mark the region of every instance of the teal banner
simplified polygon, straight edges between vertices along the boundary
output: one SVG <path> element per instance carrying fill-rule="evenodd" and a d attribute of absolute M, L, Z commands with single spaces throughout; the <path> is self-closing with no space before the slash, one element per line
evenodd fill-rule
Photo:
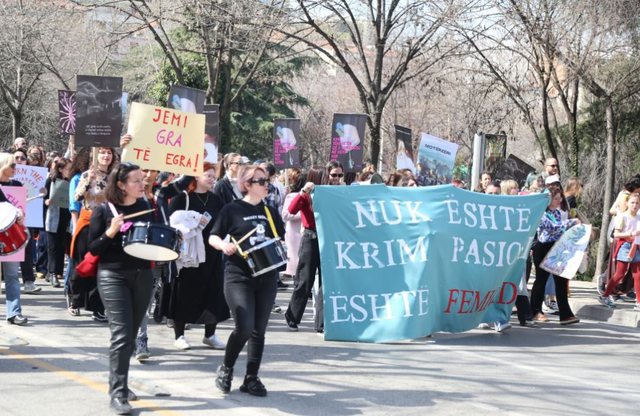
<path fill-rule="evenodd" d="M 320 186 L 315 189 L 313 202 L 318 230 L 324 299 L 325 340 L 378 342 L 420 338 L 435 332 L 460 332 L 475 328 L 479 323 L 509 320 L 519 283 L 525 269 L 525 262 L 540 219 L 548 203 L 548 196 L 544 194 L 521 196 L 496 196 L 470 192 L 449 185 L 415 188 L 401 188 L 373 185 L 369 186 Z"/>

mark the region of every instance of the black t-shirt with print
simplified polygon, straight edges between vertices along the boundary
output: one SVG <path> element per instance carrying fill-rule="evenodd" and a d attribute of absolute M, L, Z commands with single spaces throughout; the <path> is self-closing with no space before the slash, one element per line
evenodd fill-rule
<path fill-rule="evenodd" d="M 283 240 L 285 231 L 283 222 L 279 214 L 275 209 L 268 207 L 262 202 L 257 205 L 253 205 L 242 200 L 236 200 L 223 207 L 211 231 L 211 235 L 216 235 L 223 239 L 228 235 L 237 241 L 257 227 L 257 231 L 254 233 L 241 244 L 241 248 L 245 251 L 271 238 L 275 237 L 269 224 L 265 211 L 265 207 L 269 209 L 274 224 L 279 237 Z M 245 260 L 239 254 L 235 254 L 226 258 L 226 268 L 230 271 L 241 273 L 250 276 L 251 271 Z"/>

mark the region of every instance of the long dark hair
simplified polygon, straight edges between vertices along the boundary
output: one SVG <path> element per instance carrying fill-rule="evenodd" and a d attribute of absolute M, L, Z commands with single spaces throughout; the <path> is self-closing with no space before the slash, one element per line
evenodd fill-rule
<path fill-rule="evenodd" d="M 90 165 L 91 151 L 91 147 L 83 147 L 78 151 L 73 159 L 71 175 L 72 177 L 79 173 L 81 174 L 89 169 Z"/>
<path fill-rule="evenodd" d="M 60 157 L 54 164 L 53 162 L 49 173 L 49 177 L 54 181 L 60 179 L 64 179 L 60 170 L 65 168 L 64 167 L 68 164 L 72 162 L 70 160 L 63 157 Z"/>
<path fill-rule="evenodd" d="M 311 182 L 315 185 L 321 185 L 323 182 L 324 173 L 324 169 L 320 167 L 316 166 L 311 168 L 307 174 L 307 182 Z"/>
<path fill-rule="evenodd" d="M 118 187 L 118 182 L 125 183 L 128 181 L 129 174 L 134 171 L 140 169 L 140 166 L 127 162 L 119 164 L 118 168 L 113 170 L 109 175 L 105 191 L 106 200 L 111 203 L 121 205 L 124 201 L 126 195 L 125 192 Z"/>

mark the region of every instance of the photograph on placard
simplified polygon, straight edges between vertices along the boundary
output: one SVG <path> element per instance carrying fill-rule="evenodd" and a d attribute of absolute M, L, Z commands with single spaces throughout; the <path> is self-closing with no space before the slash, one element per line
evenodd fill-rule
<path fill-rule="evenodd" d="M 169 98 L 167 106 L 168 108 L 172 108 L 180 111 L 199 114 L 203 113 L 206 95 L 206 91 L 193 88 L 177 85 L 172 85 L 170 89 Z"/>
<path fill-rule="evenodd" d="M 61 134 L 74 134 L 76 126 L 76 102 L 75 91 L 59 90 L 58 91 L 59 124 Z"/>
<path fill-rule="evenodd" d="M 412 138 L 412 130 L 403 126 L 395 125 L 396 141 L 396 169 L 410 169 L 415 175 L 416 171 L 416 167 L 414 162 Z"/>
<path fill-rule="evenodd" d="M 205 154 L 205 161 L 216 164 L 218 159 L 219 137 L 219 104 L 213 104 L 211 105 L 204 105 L 203 113 L 205 116 L 205 134 L 204 138 Z"/>
<path fill-rule="evenodd" d="M 112 147 L 118 147 L 119 143 L 122 124 L 122 111 L 121 107 L 122 97 L 122 77 L 108 77 L 77 75 L 76 105 L 77 111 L 75 140 L 77 146 Z"/>
<path fill-rule="evenodd" d="M 419 185 L 424 186 L 446 184 L 452 182 L 456 155 L 459 145 L 425 133 L 421 133 L 421 138 L 418 155 L 418 170 L 417 181 Z"/>
<path fill-rule="evenodd" d="M 297 138 L 300 136 L 300 119 L 276 119 L 274 123 L 273 161 L 276 168 L 281 169 L 287 169 L 301 166 L 300 161 L 300 149 Z"/>
<path fill-rule="evenodd" d="M 365 135 L 366 115 L 360 114 L 334 114 L 332 125 L 332 137 L 330 153 L 330 159 L 338 161 L 342 163 L 345 172 L 357 172 L 361 170 L 363 165 L 363 147 Z"/>

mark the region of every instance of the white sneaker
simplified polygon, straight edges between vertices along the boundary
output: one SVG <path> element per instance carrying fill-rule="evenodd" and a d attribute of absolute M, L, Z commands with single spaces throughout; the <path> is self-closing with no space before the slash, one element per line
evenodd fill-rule
<path fill-rule="evenodd" d="M 508 322 L 500 323 L 502 322 L 495 322 L 494 326 L 494 330 L 499 333 L 500 333 L 507 330 L 511 328 L 511 324 Z"/>
<path fill-rule="evenodd" d="M 35 285 L 35 284 L 36 283 L 28 281 L 30 282 L 25 282 L 22 289 L 24 293 L 32 293 L 30 294 L 36 293 L 41 291 L 41 287 Z"/>
<path fill-rule="evenodd" d="M 177 348 L 181 350 L 188 350 L 192 347 L 191 346 L 185 338 L 184 336 L 180 336 L 179 338 L 175 340 L 174 345 Z"/>
<path fill-rule="evenodd" d="M 202 341 L 203 343 L 204 344 L 215 349 L 224 349 L 226 348 L 226 344 L 215 334 L 214 334 L 210 337 L 204 337 Z"/>
<path fill-rule="evenodd" d="M 480 323 L 477 328 L 480 329 L 491 329 L 491 326 L 487 323 Z"/>

